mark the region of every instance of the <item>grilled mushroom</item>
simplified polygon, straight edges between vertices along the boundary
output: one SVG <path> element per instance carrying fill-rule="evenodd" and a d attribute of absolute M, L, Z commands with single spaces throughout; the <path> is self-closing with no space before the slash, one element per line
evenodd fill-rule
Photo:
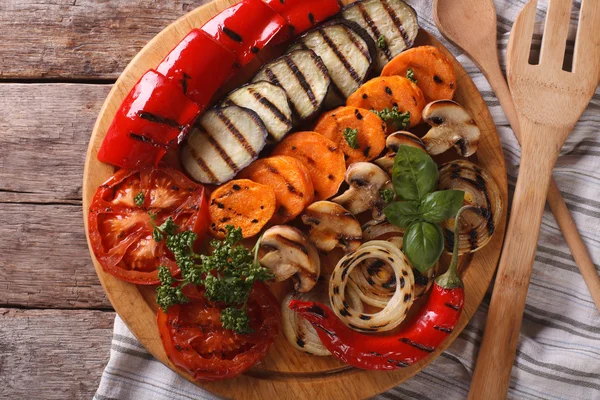
<path fill-rule="evenodd" d="M 382 157 L 381 157 L 374 162 L 391 176 L 392 174 L 393 166 L 396 153 L 401 144 L 421 149 L 425 152 L 425 146 L 421 140 L 421 139 L 409 132 L 405 131 L 398 131 L 388 136 L 386 140 L 386 146 L 389 151 Z"/>
<path fill-rule="evenodd" d="M 259 260 L 261 265 L 271 270 L 274 274 L 277 281 L 282 281 L 292 277 L 296 278 L 295 289 L 300 292 L 306 292 L 313 288 L 317 281 L 320 274 L 320 260 L 316 249 L 304 234 L 297 229 L 289 226 L 281 225 L 270 227 L 264 234 L 259 248 L 267 252 Z"/>
<path fill-rule="evenodd" d="M 392 233 L 396 234 L 398 236 L 404 236 L 405 228 L 400 228 L 392 224 L 385 218 L 383 219 L 375 219 L 370 221 L 366 223 L 362 226 L 363 234 L 363 238 L 366 240 L 372 240 L 381 238 L 384 235 Z"/>
<path fill-rule="evenodd" d="M 438 189 L 443 190 L 451 189 L 465 191 L 464 205 L 473 205 L 479 207 L 479 213 L 469 210 L 465 211 L 461 219 L 459 242 L 459 254 L 476 251 L 488 243 L 492 236 L 502 214 L 502 202 L 499 189 L 494 179 L 478 166 L 466 160 L 457 160 L 441 166 L 440 171 Z M 446 250 L 452 252 L 454 241 L 454 218 L 443 222 Z"/>
<path fill-rule="evenodd" d="M 470 115 L 462 106 L 455 102 L 450 100 L 440 100 L 429 103 L 424 109 L 422 115 L 423 120 L 432 127 L 422 139 L 429 154 L 434 155 L 440 154 L 454 146 L 459 154 L 464 157 L 468 157 L 476 152 L 480 135 L 480 131 Z"/>
<path fill-rule="evenodd" d="M 366 162 L 358 162 L 350 165 L 345 174 L 345 181 L 351 186 L 344 193 L 337 197 L 332 199 L 332 201 L 341 205 L 347 209 L 353 214 L 356 215 L 368 210 L 372 210 L 373 218 L 378 219 L 383 215 L 383 209 L 386 204 L 381 195 L 382 190 L 393 188 L 390 178 L 381 168 L 374 164 Z"/>
<path fill-rule="evenodd" d="M 336 247 L 341 247 L 346 253 L 354 251 L 359 247 L 362 237 L 362 232 L 360 224 L 352 214 L 339 204 L 328 201 L 318 201 L 307 207 L 301 218 L 303 223 L 310 226 L 309 238 L 319 250 L 325 251 L 329 251 Z"/>

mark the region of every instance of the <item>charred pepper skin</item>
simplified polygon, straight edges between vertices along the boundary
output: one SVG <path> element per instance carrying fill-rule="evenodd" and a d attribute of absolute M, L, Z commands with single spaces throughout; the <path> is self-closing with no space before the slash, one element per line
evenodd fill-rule
<path fill-rule="evenodd" d="M 343 324 L 327 306 L 314 302 L 305 302 L 294 300 L 288 306 L 314 325 L 322 342 L 329 351 L 342 361 L 355 367 L 367 370 L 391 370 L 407 367 L 424 358 L 436 350 L 447 337 L 453 332 L 460 317 L 464 301 L 464 289 L 460 287 L 451 289 L 445 289 L 436 283 L 428 300 L 408 326 L 396 334 L 388 336 L 376 336 L 363 334 L 355 331 Z"/>
<path fill-rule="evenodd" d="M 284 31 L 287 24 L 286 20 L 278 13 L 261 0 L 242 0 L 241 2 L 224 10 L 203 25 L 200 29 L 205 32 L 217 42 L 234 52 L 237 57 L 236 66 L 242 67 L 248 64 L 280 31 Z M 220 67 L 215 64 L 215 68 Z"/>
<path fill-rule="evenodd" d="M 341 10 L 341 4 L 336 0 L 265 0 L 266 4 L 282 16 L 287 22 L 289 27 L 286 37 L 281 36 L 281 41 L 285 41 L 291 37 L 296 36 L 306 31 L 336 14 Z"/>
<path fill-rule="evenodd" d="M 173 82 L 154 70 L 148 70 L 131 90 L 120 106 L 109 128 L 98 153 L 98 160 L 123 168 L 130 169 L 142 166 L 152 165 L 156 166 L 168 149 L 177 146 L 180 140 L 180 135 L 184 134 L 200 114 L 201 109 L 184 94 L 181 86 L 177 83 Z"/>

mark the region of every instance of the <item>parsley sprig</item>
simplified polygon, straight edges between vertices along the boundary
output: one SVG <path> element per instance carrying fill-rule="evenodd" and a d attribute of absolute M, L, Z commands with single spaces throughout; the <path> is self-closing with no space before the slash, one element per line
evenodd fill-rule
<path fill-rule="evenodd" d="M 242 245 L 237 244 L 243 239 L 241 228 L 227 227 L 227 234 L 224 240 L 213 240 L 209 243 L 213 248 L 212 255 L 196 254 L 193 247 L 198 235 L 191 231 L 185 231 L 175 234 L 177 227 L 169 218 L 164 224 L 155 228 L 155 239 L 163 240 L 165 236 L 167 248 L 173 253 L 175 260 L 181 271 L 181 279 L 174 278 L 167 267 L 159 266 L 159 277 L 161 284 L 157 289 L 157 303 L 165 312 L 171 305 L 185 303 L 190 300 L 182 293 L 182 288 L 189 284 L 204 286 L 206 298 L 211 301 L 224 303 L 227 307 L 221 311 L 221 322 L 224 328 L 243 334 L 252 332 L 246 312 L 246 306 L 254 283 L 272 279 L 274 275 L 266 268 L 262 267 L 258 261 L 259 240 L 252 251 Z"/>
<path fill-rule="evenodd" d="M 358 133 L 359 133 L 358 129 L 352 129 L 348 127 L 346 127 L 343 133 L 343 135 L 345 139 L 349 146 L 353 149 L 357 149 L 360 147 L 358 141 Z"/>
<path fill-rule="evenodd" d="M 407 69 L 406 78 L 408 79 L 414 83 L 417 84 L 418 82 L 414 74 L 414 72 L 411 67 Z"/>
<path fill-rule="evenodd" d="M 392 107 L 394 108 L 386 108 L 380 111 L 374 110 L 370 111 L 377 115 L 388 124 L 392 124 L 396 129 L 406 129 L 410 122 L 410 111 L 400 112 L 397 106 Z"/>

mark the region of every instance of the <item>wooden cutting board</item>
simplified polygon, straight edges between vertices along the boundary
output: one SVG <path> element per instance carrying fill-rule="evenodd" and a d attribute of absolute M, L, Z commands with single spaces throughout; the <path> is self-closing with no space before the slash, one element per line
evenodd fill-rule
<path fill-rule="evenodd" d="M 222 382 L 198 384 L 203 388 L 227 398 L 246 399 L 267 399 L 281 397 L 288 399 L 350 399 L 370 397 L 396 386 L 417 373 L 449 346 L 467 324 L 480 303 L 491 281 L 499 258 L 506 222 L 506 210 L 493 238 L 485 248 L 462 261 L 462 269 L 466 301 L 458 326 L 446 342 L 426 359 L 410 367 L 391 372 L 362 371 L 346 366 L 333 357 L 314 357 L 295 351 L 280 334 L 265 360 L 239 378 Z M 192 11 L 167 27 L 145 46 L 129 64 L 111 90 L 101 110 L 90 139 L 85 166 L 83 185 L 83 209 L 87 235 L 87 215 L 90 202 L 98 186 L 114 173 L 113 167 L 99 162 L 96 155 L 108 128 L 119 106 L 132 87 L 148 69 L 156 67 L 168 52 L 192 29 L 200 26 L 220 11 L 237 2 L 236 0 L 216 0 Z M 157 307 L 154 301 L 154 289 L 125 283 L 105 273 L 91 251 L 91 256 L 98 276 L 114 308 L 137 338 L 158 360 L 190 380 L 190 375 L 176 369 L 168 360 L 161 344 L 155 318 Z M 476 162 L 487 170 L 500 186 L 503 204 L 507 205 L 507 179 L 502 150 L 493 121 L 481 96 L 465 70 L 438 41 L 422 29 L 417 40 L 417 45 L 429 44 L 440 48 L 452 62 L 457 76 L 457 88 L 455 99 L 469 111 L 482 132 Z M 264 52 L 221 91 L 225 92 L 248 80 L 256 69 L 282 49 L 272 49 Z"/>

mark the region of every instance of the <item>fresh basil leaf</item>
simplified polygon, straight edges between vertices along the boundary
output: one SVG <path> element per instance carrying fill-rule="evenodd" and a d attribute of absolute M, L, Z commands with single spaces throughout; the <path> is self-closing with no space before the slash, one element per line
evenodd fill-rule
<path fill-rule="evenodd" d="M 448 219 L 455 217 L 459 209 L 462 207 L 464 198 L 464 192 L 459 190 L 446 190 L 442 191 L 437 191 L 426 195 L 421 202 L 421 212 L 422 210 L 424 220 L 433 223 L 440 223 Z"/>
<path fill-rule="evenodd" d="M 439 174 L 437 165 L 430 156 L 420 149 L 404 145 L 400 145 L 398 149 L 394 162 L 392 178 L 393 183 L 396 193 L 402 200 L 419 201 L 427 194 L 433 192 L 436 188 L 438 180 Z"/>
<path fill-rule="evenodd" d="M 444 248 L 444 239 L 442 229 L 438 224 L 434 224 L 427 222 L 415 222 L 410 225 L 405 233 L 403 240 L 403 251 L 412 265 L 414 267 L 421 272 L 425 272 L 437 262 Z"/>
<path fill-rule="evenodd" d="M 383 210 L 385 215 L 389 222 L 401 228 L 406 228 L 415 221 L 420 221 L 421 213 L 419 209 L 419 203 L 415 201 L 401 201 L 399 202 L 395 202 L 388 205 Z"/>

